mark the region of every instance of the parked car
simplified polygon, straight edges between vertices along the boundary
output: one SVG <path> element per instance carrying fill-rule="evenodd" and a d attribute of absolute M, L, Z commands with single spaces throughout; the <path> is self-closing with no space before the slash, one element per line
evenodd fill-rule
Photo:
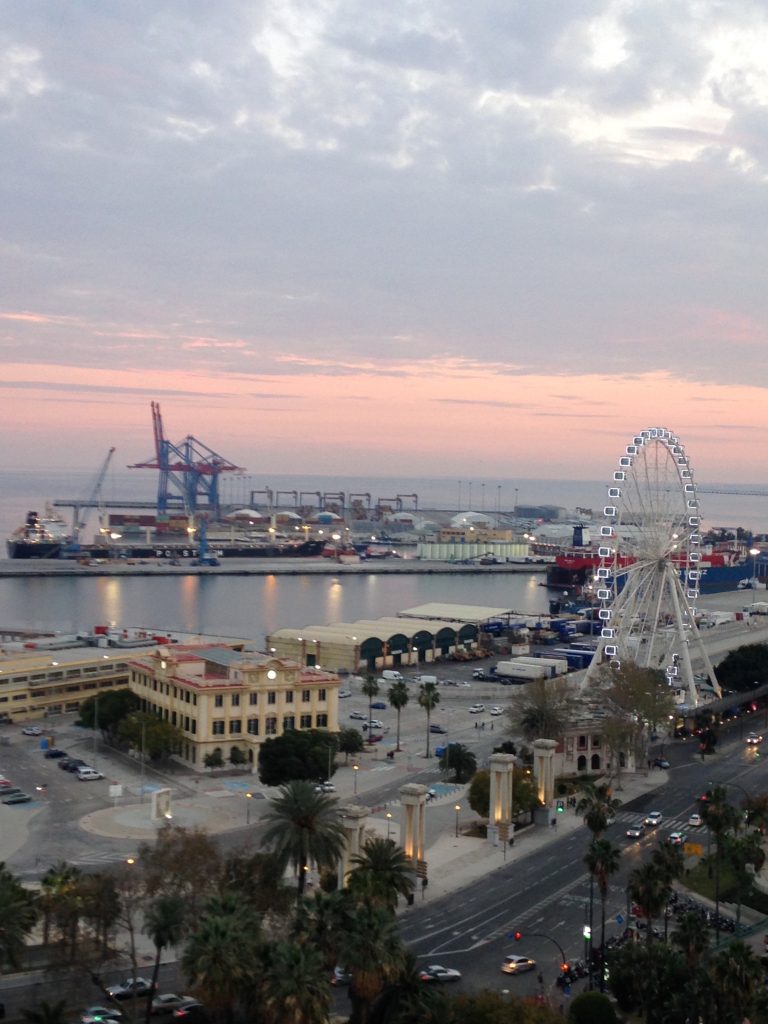
<path fill-rule="evenodd" d="M 429 728 L 430 733 L 441 734 L 447 734 L 448 731 L 446 727 L 442 725 L 433 723 Z"/>
<path fill-rule="evenodd" d="M 40 727 L 36 726 L 28 726 L 21 729 L 22 735 L 36 737 L 41 736 L 43 731 Z"/>
<path fill-rule="evenodd" d="M 485 705 L 481 703 L 473 703 L 469 709 L 469 714 L 476 714 L 485 712 Z"/>
<path fill-rule="evenodd" d="M 666 758 L 658 757 L 653 760 L 653 766 L 662 769 L 666 770 L 670 768 L 670 762 Z"/>
<path fill-rule="evenodd" d="M 347 689 L 340 689 L 338 692 L 338 698 L 343 699 L 351 697 L 352 695 L 351 691 Z"/>
<path fill-rule="evenodd" d="M 520 973 L 532 970 L 536 967 L 536 961 L 530 957 L 515 955 L 510 955 L 505 957 L 501 970 L 506 973 Z"/>
<path fill-rule="evenodd" d="M 371 705 L 371 709 L 382 710 L 386 710 L 388 706 L 386 702 L 380 701 L 374 701 Z"/>
<path fill-rule="evenodd" d="M 0 801 L 4 804 L 10 805 L 31 802 L 32 798 L 31 796 L 21 791 L 13 793 L 8 793 L 6 790 L 1 797 L 0 795 Z"/>
<path fill-rule="evenodd" d="M 431 965 L 422 969 L 419 973 L 419 979 L 424 982 L 429 983 L 437 983 L 456 982 L 460 981 L 462 977 L 461 972 L 456 969 L 448 968 L 441 965 Z"/>
<path fill-rule="evenodd" d="M 657 827 L 661 823 L 663 816 L 660 811 L 653 811 L 648 814 L 644 820 L 644 825 L 650 827 Z"/>
<path fill-rule="evenodd" d="M 69 770 L 72 764 L 78 762 L 78 759 L 70 757 L 63 757 L 58 760 L 58 765 L 59 769 L 67 771 Z M 79 764 L 84 764 L 85 762 L 80 761 Z"/>
<path fill-rule="evenodd" d="M 89 766 L 83 766 L 77 769 L 77 778 L 82 781 L 91 781 L 103 779 L 104 777 L 101 773 Z"/>
<path fill-rule="evenodd" d="M 368 716 L 364 713 L 359 711 L 353 711 L 349 713 L 349 718 L 353 720 L 366 721 Z"/>
<path fill-rule="evenodd" d="M 153 998 L 151 1006 L 151 1013 L 157 1015 L 171 1014 L 175 1010 L 186 1005 L 197 1002 L 198 1001 L 189 995 L 181 996 L 171 993 L 161 994 Z"/>
<path fill-rule="evenodd" d="M 82 1011 L 79 1019 L 81 1024 L 97 1024 L 121 1021 L 123 1020 L 123 1015 L 121 1011 L 114 1007 L 109 1008 L 101 1006 L 91 1006 Z"/>
<path fill-rule="evenodd" d="M 370 727 L 373 730 L 380 730 L 384 729 L 384 724 L 381 720 L 375 719 L 371 719 L 369 723 L 366 719 L 366 721 L 362 727 L 364 731 Z"/>
<path fill-rule="evenodd" d="M 490 708 L 489 711 L 490 715 L 495 717 L 503 715 L 503 707 L 496 705 Z"/>
<path fill-rule="evenodd" d="M 202 1003 L 198 1001 L 194 1000 L 178 1008 L 173 1011 L 173 1018 L 186 1021 L 190 1024 L 209 1024 L 210 1018 Z"/>
<path fill-rule="evenodd" d="M 481 681 L 486 679 L 486 674 L 482 669 L 477 669 L 472 671 L 472 678 L 476 680 L 481 680 Z"/>
<path fill-rule="evenodd" d="M 122 982 L 107 989 L 109 996 L 113 999 L 120 1001 L 126 1000 L 133 997 L 146 997 L 150 995 L 152 991 L 152 983 L 146 979 L 141 977 L 135 978 L 127 978 Z"/>
<path fill-rule="evenodd" d="M 335 785 L 331 782 L 326 780 L 319 783 L 315 785 L 315 792 L 322 793 L 336 793 Z"/>
<path fill-rule="evenodd" d="M 53 747 L 51 747 L 45 750 L 45 757 L 48 759 L 56 759 L 61 758 L 66 756 L 66 751 Z"/>
<path fill-rule="evenodd" d="M 84 760 L 77 758 L 67 758 L 68 763 L 66 769 L 66 770 L 74 774 L 78 772 L 81 767 L 90 767 Z"/>

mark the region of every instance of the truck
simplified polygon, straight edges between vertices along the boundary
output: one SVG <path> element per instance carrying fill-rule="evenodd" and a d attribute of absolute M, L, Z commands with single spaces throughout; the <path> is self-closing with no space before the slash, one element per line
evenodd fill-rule
<path fill-rule="evenodd" d="M 552 677 L 566 674 L 568 670 L 568 662 L 566 658 L 544 656 L 540 657 L 536 656 L 531 657 L 527 656 L 523 656 L 513 660 L 519 663 L 532 663 L 546 666 L 548 670 L 548 676 Z"/>
<path fill-rule="evenodd" d="M 514 659 L 510 661 L 499 662 L 493 675 L 494 680 L 503 684 L 522 683 L 536 680 L 549 678 L 551 674 L 548 666 L 541 664 L 536 664 L 534 659 Z"/>

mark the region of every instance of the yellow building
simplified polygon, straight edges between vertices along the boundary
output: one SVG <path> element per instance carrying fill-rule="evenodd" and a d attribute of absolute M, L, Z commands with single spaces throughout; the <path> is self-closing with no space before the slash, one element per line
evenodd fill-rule
<path fill-rule="evenodd" d="M 338 731 L 338 675 L 320 669 L 303 667 L 293 660 L 264 654 L 238 651 L 226 646 L 191 647 L 179 646 L 159 648 L 130 660 L 130 687 L 140 700 L 142 710 L 159 716 L 182 731 L 183 739 L 179 760 L 196 770 L 204 770 L 204 756 L 218 751 L 225 762 L 231 761 L 233 749 L 237 748 L 252 766 L 257 762 L 259 745 L 267 738 L 281 735 L 287 730 L 327 729 L 332 732 Z"/>

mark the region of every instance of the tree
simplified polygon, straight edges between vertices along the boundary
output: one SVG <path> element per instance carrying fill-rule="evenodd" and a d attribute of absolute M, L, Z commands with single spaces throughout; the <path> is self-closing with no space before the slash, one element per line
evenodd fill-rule
<path fill-rule="evenodd" d="M 119 738 L 152 760 L 160 760 L 180 749 L 183 739 L 181 731 L 170 723 L 154 715 L 143 712 L 134 712 L 123 719 L 118 726 L 118 734 Z"/>
<path fill-rule="evenodd" d="M 350 891 L 355 899 L 387 908 L 394 913 L 399 896 L 406 898 L 415 890 L 415 879 L 411 863 L 406 856 L 404 850 L 389 839 L 375 838 L 366 841 L 361 852 L 352 858 L 352 869 L 349 876 L 348 885 Z"/>
<path fill-rule="evenodd" d="M 347 765 L 349 754 L 355 754 L 361 752 L 364 748 L 363 738 L 358 730 L 353 728 L 342 728 L 338 734 L 338 748 L 345 756 L 345 765 Z"/>
<path fill-rule="evenodd" d="M 79 883 L 82 876 L 80 870 L 64 861 L 58 861 L 42 877 L 39 901 L 43 914 L 43 941 L 46 945 L 50 940 L 51 925 L 55 925 L 58 935 L 58 940 L 63 946 L 75 947 L 80 914 L 80 900 Z"/>
<path fill-rule="evenodd" d="M 584 783 L 580 787 L 583 795 L 576 804 L 576 813 L 581 814 L 586 825 L 595 838 L 600 836 L 607 827 L 617 808 L 621 805 L 621 801 L 612 797 L 610 786 L 605 784 Z"/>
<path fill-rule="evenodd" d="M 653 935 L 652 921 L 663 911 L 668 899 L 670 886 L 668 881 L 659 871 L 656 865 L 651 862 L 645 862 L 631 872 L 628 881 L 628 889 L 631 897 L 636 903 L 647 924 L 646 942 L 650 945 Z"/>
<path fill-rule="evenodd" d="M 431 713 L 440 701 L 440 695 L 435 683 L 429 682 L 420 685 L 418 697 L 417 699 L 419 706 L 425 710 L 427 718 L 426 747 L 426 757 L 429 758 L 430 754 L 430 723 Z"/>
<path fill-rule="evenodd" d="M 754 686 L 755 682 L 762 683 L 768 680 L 768 644 L 750 644 L 731 650 L 717 666 L 717 677 L 721 687 L 740 692 L 750 691 Z"/>
<path fill-rule="evenodd" d="M 316 793 L 313 784 L 300 780 L 287 783 L 281 787 L 279 795 L 270 802 L 270 808 L 263 820 L 267 827 L 262 838 L 262 847 L 272 850 L 284 870 L 290 863 L 297 875 L 297 893 L 300 898 L 304 891 L 306 872 L 312 862 L 318 869 L 335 867 L 343 851 L 345 840 L 344 830 L 340 822 L 336 800 L 323 793 Z"/>
<path fill-rule="evenodd" d="M 204 902 L 220 889 L 222 875 L 222 862 L 218 847 L 210 835 L 202 829 L 189 829 L 178 826 L 166 826 L 159 830 L 154 844 L 144 843 L 140 845 L 136 863 L 143 894 L 151 900 L 163 895 L 180 897 L 184 902 L 191 921 L 201 912 Z"/>
<path fill-rule="evenodd" d="M 374 1006 L 370 1019 L 370 1024 L 411 1024 L 416 1021 L 420 1024 L 444 1024 L 450 1017 L 450 1004 L 444 992 L 440 990 L 440 986 L 424 984 L 420 976 L 421 972 L 412 953 L 404 951 L 404 963 L 394 978 L 386 983 Z"/>
<path fill-rule="evenodd" d="M 120 901 L 114 878 L 111 872 L 84 875 L 80 880 L 78 886 L 80 894 L 82 920 L 90 927 L 103 955 L 108 953 L 110 933 L 118 919 L 120 912 Z"/>
<path fill-rule="evenodd" d="M 749 947 L 740 941 L 734 941 L 725 949 L 718 952 L 710 959 L 707 970 L 714 986 L 718 1021 L 743 1021 L 750 1010 L 756 996 L 763 987 L 763 970 L 760 963 Z"/>
<path fill-rule="evenodd" d="M 622 757 L 631 753 L 637 754 L 643 727 L 637 722 L 623 715 L 613 715 L 605 718 L 602 724 L 601 733 L 605 747 L 610 756 L 611 777 L 616 779 L 617 789 L 621 790 L 621 767 Z"/>
<path fill-rule="evenodd" d="M 672 943 L 680 949 L 689 970 L 693 970 L 699 966 L 705 954 L 709 948 L 709 931 L 703 927 L 700 915 L 688 912 L 680 919 L 671 936 Z"/>
<path fill-rule="evenodd" d="M 369 744 L 373 742 L 372 715 L 372 705 L 374 698 L 378 695 L 380 688 L 378 683 L 372 674 L 368 673 L 365 677 L 361 687 L 363 695 L 368 698 L 368 740 Z"/>
<path fill-rule="evenodd" d="M 144 931 L 150 938 L 155 948 L 155 958 L 152 976 L 152 992 L 156 990 L 162 952 L 166 947 L 178 945 L 184 933 L 186 924 L 184 899 L 176 893 L 159 895 L 145 910 Z M 149 998 L 146 1002 L 145 1022 L 149 1024 L 153 1001 Z"/>
<path fill-rule="evenodd" d="M 515 765 L 513 771 L 512 817 L 517 818 L 523 815 L 531 815 L 534 809 L 538 804 L 538 795 L 531 775 L 522 767 Z M 468 793 L 468 802 L 473 811 L 483 818 L 488 818 L 490 813 L 490 773 L 486 770 L 480 770 L 473 776 Z"/>
<path fill-rule="evenodd" d="M 477 757 L 469 748 L 462 744 L 454 742 L 446 745 L 444 751 L 438 762 L 440 770 L 444 775 L 452 774 L 454 782 L 461 784 L 468 782 L 474 775 L 477 769 Z"/>
<path fill-rule="evenodd" d="M 616 1024 L 618 1019 L 612 1003 L 602 992 L 582 992 L 574 998 L 570 1005 L 568 1016 L 568 1021 L 572 1024 Z"/>
<path fill-rule="evenodd" d="M 313 946 L 292 941 L 281 941 L 264 947 L 259 981 L 257 987 L 259 1011 L 264 1013 L 268 1024 L 323 1024 L 327 1022 L 331 1005 L 331 991 L 320 951 Z"/>
<path fill-rule="evenodd" d="M 93 729 L 98 727 L 104 736 L 112 742 L 116 740 L 121 722 L 140 708 L 140 698 L 127 688 L 122 688 L 101 693 L 97 696 L 89 697 L 80 704 L 79 713 L 77 724 L 85 728 Z"/>
<path fill-rule="evenodd" d="M 330 973 L 335 965 L 339 963 L 339 949 L 340 937 L 353 926 L 353 920 L 357 910 L 357 905 L 348 887 L 331 892 L 316 889 L 310 897 L 304 899 L 297 907 L 293 922 L 292 936 L 297 941 L 311 944 L 321 952 L 326 970 Z"/>
<path fill-rule="evenodd" d="M 253 974 L 258 955 L 259 921 L 235 900 L 212 903 L 200 919 L 187 944 L 182 959 L 182 966 L 191 983 L 212 1010 L 223 1015 L 229 1023 L 233 1020 L 235 1007 L 239 998 L 245 990 Z"/>
<path fill-rule="evenodd" d="M 350 1024 L 367 1024 L 372 1003 L 381 993 L 386 983 L 392 981 L 402 969 L 405 961 L 404 951 L 396 922 L 390 911 L 380 906 L 365 903 L 360 905 L 350 923 L 350 927 L 339 936 L 339 961 L 352 976 L 349 990 L 352 1009 Z"/>
<path fill-rule="evenodd" d="M 671 691 L 664 673 L 656 669 L 640 666 L 633 662 L 623 659 L 619 668 L 607 664 L 602 667 L 598 675 L 597 686 L 606 692 L 606 696 L 620 709 L 637 720 L 641 728 L 644 723 L 654 733 L 661 722 L 666 722 L 675 709 L 674 697 Z"/>
<path fill-rule="evenodd" d="M 387 694 L 389 705 L 396 710 L 397 718 L 396 741 L 396 751 L 400 751 L 400 737 L 401 713 L 409 701 L 409 693 L 406 683 L 402 680 L 397 680 L 388 690 Z"/>
<path fill-rule="evenodd" d="M 54 1003 L 50 1004 L 46 1001 L 42 1000 L 37 1009 L 21 1009 L 23 1020 L 29 1024 L 68 1024 L 69 1015 L 66 1009 L 66 998 Z"/>
<path fill-rule="evenodd" d="M 486 770 L 480 770 L 474 775 L 468 791 L 467 798 L 471 809 L 482 818 L 488 818 L 490 810 L 490 772 Z"/>
<path fill-rule="evenodd" d="M 295 780 L 315 781 L 332 777 L 334 770 L 333 754 L 338 742 L 334 734 L 321 730 L 288 730 L 280 736 L 269 738 L 260 746 L 258 764 L 260 782 L 267 786 L 279 786 Z"/>
<path fill-rule="evenodd" d="M 278 860 L 270 853 L 254 852 L 245 852 L 241 854 L 236 853 L 227 858 L 223 866 L 221 877 L 221 891 L 234 891 L 257 914 L 273 913 L 277 916 L 287 916 L 294 902 L 293 891 L 285 885 L 284 872 Z"/>
<path fill-rule="evenodd" d="M 573 700 L 567 682 L 538 680 L 520 688 L 520 692 L 513 696 L 508 709 L 508 715 L 511 730 L 522 732 L 523 736 L 529 741 L 539 738 L 560 739 L 572 714 Z"/>
<path fill-rule="evenodd" d="M 605 912 L 609 878 L 619 870 L 621 855 L 621 851 L 608 840 L 604 839 L 594 838 L 584 859 L 590 874 L 590 878 L 596 881 L 601 899 L 601 930 L 600 951 L 601 955 L 600 992 L 604 991 L 605 979 Z"/>
<path fill-rule="evenodd" d="M 234 766 L 241 766 L 247 763 L 247 755 L 242 749 L 237 746 L 232 746 L 229 759 L 230 763 Z"/>
<path fill-rule="evenodd" d="M 18 968 L 25 945 L 26 936 L 32 931 L 37 919 L 37 912 L 33 894 L 26 890 L 7 868 L 4 863 L 0 862 L 0 970 L 7 965 L 13 968 Z"/>
<path fill-rule="evenodd" d="M 221 749 L 217 747 L 212 751 L 205 754 L 203 758 L 203 765 L 212 771 L 215 769 L 223 767 L 224 763 L 224 760 Z"/>

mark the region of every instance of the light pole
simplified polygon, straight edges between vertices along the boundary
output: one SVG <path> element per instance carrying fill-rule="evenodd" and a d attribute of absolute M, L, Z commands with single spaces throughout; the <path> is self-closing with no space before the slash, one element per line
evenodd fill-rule
<path fill-rule="evenodd" d="M 360 769 L 359 764 L 353 764 L 354 793 L 356 797 L 358 790 L 358 773 Z"/>
<path fill-rule="evenodd" d="M 390 840 L 391 836 L 391 825 L 392 813 L 389 811 L 386 812 L 387 826 L 387 839 Z"/>
<path fill-rule="evenodd" d="M 754 547 L 749 549 L 749 554 L 752 556 L 753 560 L 752 589 L 755 590 L 757 589 L 757 585 L 756 562 L 757 558 L 760 553 L 760 549 Z"/>
<path fill-rule="evenodd" d="M 458 838 L 459 834 L 459 817 L 461 809 L 461 805 L 457 802 L 454 807 L 455 812 L 456 816 L 455 821 L 455 837 Z"/>
<path fill-rule="evenodd" d="M 246 802 L 246 825 L 250 825 L 250 811 L 251 801 L 253 797 L 253 792 L 245 792 Z"/>

